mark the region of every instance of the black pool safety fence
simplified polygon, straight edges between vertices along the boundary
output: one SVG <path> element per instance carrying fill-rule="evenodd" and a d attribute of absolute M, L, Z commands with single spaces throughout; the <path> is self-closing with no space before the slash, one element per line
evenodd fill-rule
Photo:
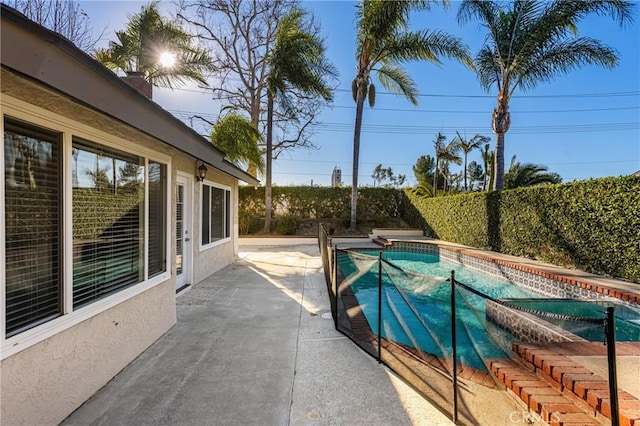
<path fill-rule="evenodd" d="M 619 425 L 615 353 L 615 330 L 614 307 L 603 307 L 601 315 L 567 315 L 566 303 L 558 303 L 560 299 L 504 299 L 492 297 L 456 279 L 454 270 L 447 277 L 436 277 L 405 270 L 383 256 L 383 250 L 342 250 L 321 225 L 319 233 L 319 246 L 336 329 L 349 338 L 364 351 L 392 370 L 443 412 L 448 414 L 456 424 L 513 424 L 530 419 L 531 414 L 514 400 L 489 370 L 492 363 L 517 357 L 511 348 L 514 341 L 560 342 L 575 339 L 594 340 L 594 336 L 607 345 L 608 372 L 612 426 Z M 585 311 L 576 304 L 576 314 Z M 492 409 L 488 418 L 487 407 Z"/>

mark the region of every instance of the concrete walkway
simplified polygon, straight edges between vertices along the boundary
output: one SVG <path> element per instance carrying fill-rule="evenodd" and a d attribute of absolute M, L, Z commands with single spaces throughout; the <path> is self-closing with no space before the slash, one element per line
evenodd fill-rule
<path fill-rule="evenodd" d="M 65 421 L 65 425 L 425 425 L 449 425 L 448 418 L 422 398 L 392 373 L 363 352 L 334 328 L 316 240 L 291 240 L 285 245 L 265 246 L 270 242 L 241 241 L 240 257 L 236 262 L 178 296 L 178 323 Z"/>

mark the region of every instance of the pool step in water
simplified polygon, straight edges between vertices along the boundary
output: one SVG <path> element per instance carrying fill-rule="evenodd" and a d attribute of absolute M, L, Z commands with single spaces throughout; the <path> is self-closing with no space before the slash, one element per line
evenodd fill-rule
<path fill-rule="evenodd" d="M 585 367 L 571 360 L 568 356 L 601 356 L 606 355 L 606 347 L 600 342 L 577 342 L 575 343 L 550 344 L 528 343 L 513 343 L 513 350 L 519 357 L 524 366 L 539 378 L 543 379 L 552 388 L 569 398 L 578 406 L 584 410 L 592 412 L 607 419 L 611 418 L 609 387 L 608 380 Z M 618 390 L 620 424 L 630 426 L 640 426 L 640 400 L 627 392 Z M 640 353 L 640 344 L 619 342 L 616 346 L 619 355 Z"/>
<path fill-rule="evenodd" d="M 514 361 L 505 359 L 489 360 L 490 369 L 500 383 L 505 386 L 524 402 L 529 409 L 537 414 L 545 421 L 553 426 L 565 426 L 574 425 L 589 426 L 602 424 L 592 415 L 578 406 L 569 398 L 563 395 L 561 391 L 555 389 L 532 371 Z"/>

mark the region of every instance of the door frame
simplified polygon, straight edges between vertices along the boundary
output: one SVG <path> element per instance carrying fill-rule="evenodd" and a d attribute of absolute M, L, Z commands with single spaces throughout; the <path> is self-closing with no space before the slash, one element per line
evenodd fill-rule
<path fill-rule="evenodd" d="M 181 171 L 177 171 L 176 182 L 176 201 L 174 201 L 174 207 L 177 200 L 177 187 L 181 184 L 185 186 L 183 206 L 183 229 L 189 230 L 189 240 L 187 245 L 183 236 L 183 266 L 184 284 L 178 287 L 178 277 L 176 271 L 176 291 L 189 285 L 193 284 L 193 258 L 194 254 L 193 245 L 195 243 L 194 236 L 194 184 L 192 175 Z M 175 222 L 177 218 L 177 212 L 176 212 L 173 229 L 177 232 L 177 227 L 175 227 Z M 173 239 L 175 246 L 175 233 Z M 175 264 L 175 256 L 173 261 Z"/>

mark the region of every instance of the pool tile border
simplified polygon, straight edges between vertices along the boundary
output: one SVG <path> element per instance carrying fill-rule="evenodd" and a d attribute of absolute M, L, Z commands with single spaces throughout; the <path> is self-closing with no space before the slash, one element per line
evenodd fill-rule
<path fill-rule="evenodd" d="M 543 265 L 536 267 L 527 258 L 527 263 L 519 263 L 516 259 L 512 260 L 504 259 L 504 255 L 438 241 L 420 241 L 386 240 L 385 250 L 437 255 L 443 259 L 501 278 L 509 280 L 517 284 L 531 289 L 541 295 L 562 298 L 576 298 L 608 300 L 614 298 L 626 304 L 640 305 L 640 284 L 637 292 L 600 285 L 587 279 L 563 274 L 559 271 L 555 272 L 550 271 L 548 267 Z"/>
<path fill-rule="evenodd" d="M 520 340 L 531 342 L 564 342 L 587 341 L 577 335 L 554 325 L 535 316 L 528 313 L 507 307 L 490 300 L 486 300 L 485 305 L 487 319 L 499 327 L 509 331 Z"/>

